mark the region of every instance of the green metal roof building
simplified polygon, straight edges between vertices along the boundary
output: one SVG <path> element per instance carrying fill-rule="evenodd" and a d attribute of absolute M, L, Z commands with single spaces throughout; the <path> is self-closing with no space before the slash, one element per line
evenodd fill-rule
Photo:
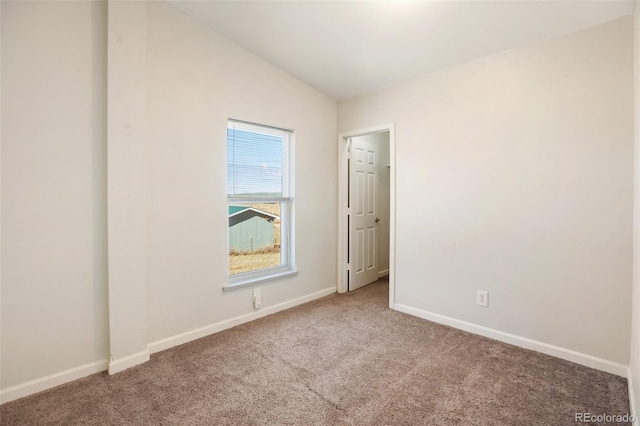
<path fill-rule="evenodd" d="M 263 249 L 274 247 L 274 223 L 278 216 L 247 206 L 229 206 L 228 210 L 229 218 L 229 250 L 234 251 L 251 253 Z"/>

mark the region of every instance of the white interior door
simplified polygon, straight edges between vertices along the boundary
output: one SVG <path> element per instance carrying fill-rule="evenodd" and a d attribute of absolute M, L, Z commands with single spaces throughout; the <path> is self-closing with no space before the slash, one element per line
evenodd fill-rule
<path fill-rule="evenodd" d="M 377 256 L 376 250 L 377 244 L 377 212 L 378 158 L 377 145 L 358 138 L 352 138 L 350 149 L 350 197 L 349 204 L 350 208 L 349 269 L 349 292 L 357 289 L 378 279 Z"/>

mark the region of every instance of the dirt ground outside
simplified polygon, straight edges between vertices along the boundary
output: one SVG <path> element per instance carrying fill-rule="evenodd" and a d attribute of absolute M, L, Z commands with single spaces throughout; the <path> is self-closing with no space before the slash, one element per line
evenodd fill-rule
<path fill-rule="evenodd" d="M 229 256 L 230 270 L 230 275 L 234 275 L 266 268 L 279 266 L 281 263 L 279 250 L 267 253 L 241 254 L 234 254 Z"/>

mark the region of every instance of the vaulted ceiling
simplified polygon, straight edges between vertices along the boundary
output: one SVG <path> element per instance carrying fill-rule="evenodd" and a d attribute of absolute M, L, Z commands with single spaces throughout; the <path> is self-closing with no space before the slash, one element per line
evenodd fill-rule
<path fill-rule="evenodd" d="M 167 0 L 172 5 L 236 43 L 335 99 L 340 100 L 371 92 L 398 82 L 499 52 L 573 32 L 631 14 L 634 2 L 630 1 L 201 1 Z"/>

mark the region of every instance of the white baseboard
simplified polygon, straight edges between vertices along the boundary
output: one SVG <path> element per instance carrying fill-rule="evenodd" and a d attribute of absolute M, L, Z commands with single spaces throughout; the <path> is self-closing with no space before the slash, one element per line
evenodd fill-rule
<path fill-rule="evenodd" d="M 634 391 L 632 375 L 631 371 L 631 367 L 629 367 L 627 371 L 628 391 L 630 411 L 630 415 L 635 417 L 637 414 L 635 404 L 635 391 Z"/>
<path fill-rule="evenodd" d="M 87 364 L 4 389 L 0 390 L 0 404 L 24 397 L 97 373 L 107 370 L 111 375 L 150 360 L 150 353 L 155 353 L 232 327 L 323 297 L 336 292 L 336 287 L 331 287 L 326 289 L 254 312 L 184 333 L 149 344 L 145 350 L 123 358 L 101 361 Z"/>
<path fill-rule="evenodd" d="M 392 309 L 434 322 L 452 327 L 507 343 L 516 346 L 532 350 L 556 357 L 623 377 L 627 377 L 628 371 L 628 366 L 560 347 L 534 340 L 481 326 L 471 323 L 403 305 L 395 303 L 391 307 Z"/>
<path fill-rule="evenodd" d="M 380 278 L 389 275 L 389 269 L 385 269 L 385 270 L 378 271 L 378 278 Z"/>
<path fill-rule="evenodd" d="M 107 360 L 87 364 L 37 379 L 18 385 L 7 388 L 0 391 L 0 403 L 5 403 L 48 389 L 85 377 L 89 375 L 101 372 L 107 370 Z"/>
<path fill-rule="evenodd" d="M 269 307 L 247 314 L 199 328 L 167 338 L 151 343 L 147 346 L 151 354 L 192 341 L 256 319 L 291 308 L 304 303 L 332 294 L 336 292 L 336 287 L 330 287 L 323 290 Z"/>
<path fill-rule="evenodd" d="M 110 359 L 108 367 L 108 372 L 110 375 L 115 374 L 122 371 L 135 366 L 149 361 L 150 357 L 150 353 L 148 349 L 139 352 L 122 358 L 116 359 Z"/>

